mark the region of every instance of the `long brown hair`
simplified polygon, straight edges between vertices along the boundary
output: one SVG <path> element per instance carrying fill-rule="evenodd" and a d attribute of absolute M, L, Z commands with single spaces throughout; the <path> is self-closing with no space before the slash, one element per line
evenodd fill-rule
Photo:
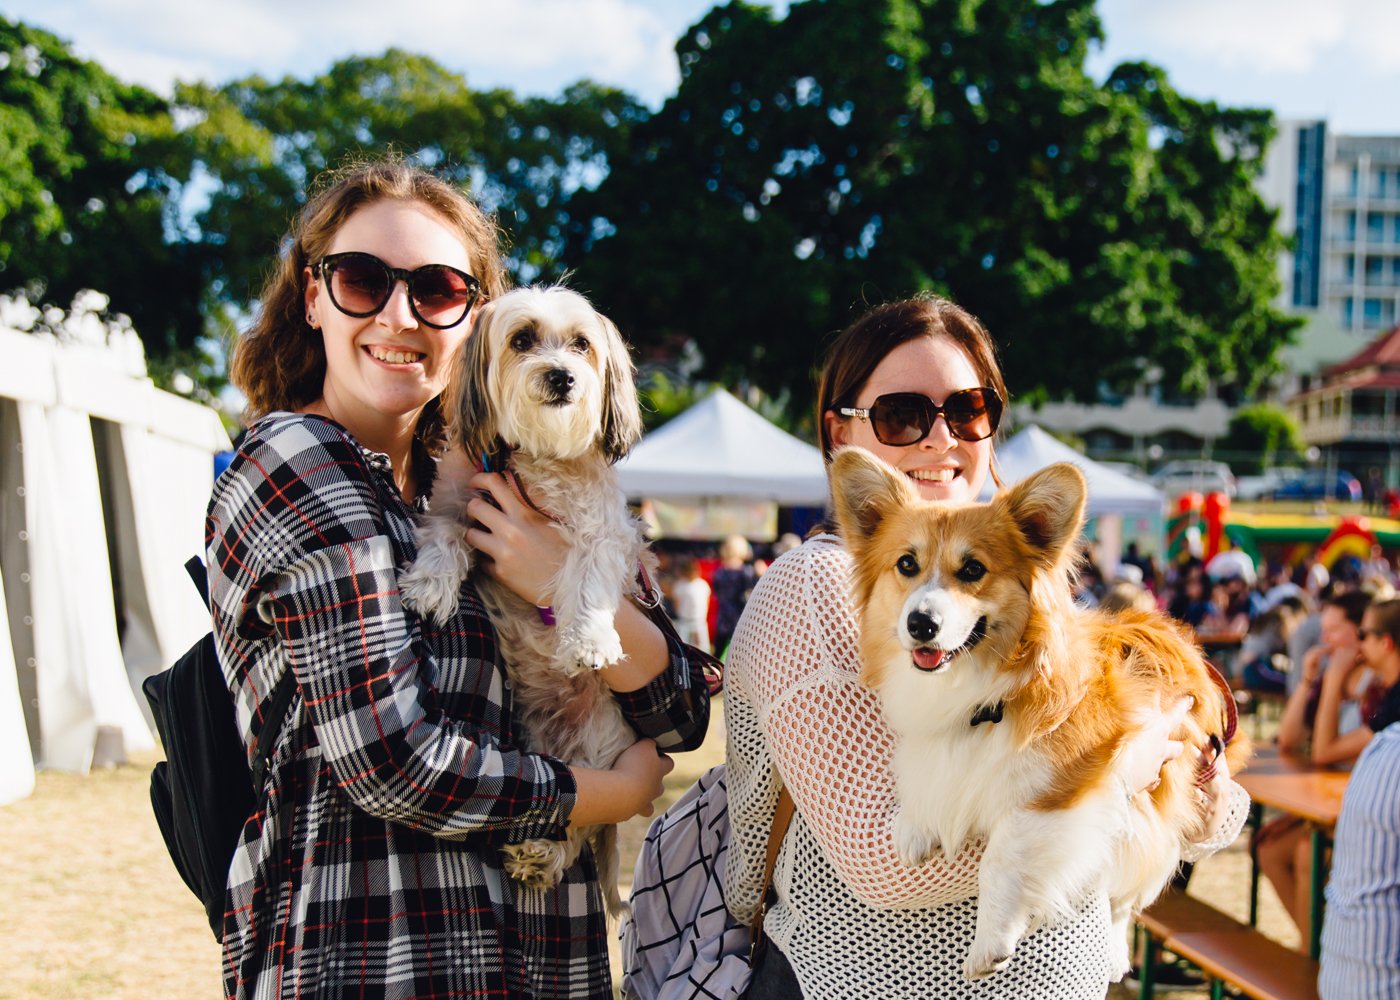
<path fill-rule="evenodd" d="M 893 349 L 920 337 L 946 336 L 962 349 L 982 384 L 995 389 L 1004 401 L 1008 398 L 993 339 L 974 315 L 946 298 L 927 293 L 875 307 L 853 322 L 832 343 L 825 354 L 819 378 L 816 406 L 816 421 L 823 458 L 829 462 L 834 450 L 824 415 L 835 407 L 854 406 L 859 393 L 880 363 Z"/>
<path fill-rule="evenodd" d="M 506 285 L 499 226 L 456 186 L 390 152 L 373 158 L 356 160 L 320 176 L 313 186 L 314 193 L 292 223 L 261 295 L 256 320 L 239 338 L 232 353 L 230 379 L 248 398 L 244 418 L 248 423 L 274 410 L 303 408 L 322 396 L 327 363 L 321 335 L 306 322 L 304 274 L 306 267 L 326 254 L 342 224 L 360 207 L 383 200 L 417 201 L 431 208 L 459 231 L 474 275 L 480 280 L 484 301 L 501 295 Z M 425 408 L 416 433 L 427 444 L 441 440 L 442 421 L 436 400 Z"/>

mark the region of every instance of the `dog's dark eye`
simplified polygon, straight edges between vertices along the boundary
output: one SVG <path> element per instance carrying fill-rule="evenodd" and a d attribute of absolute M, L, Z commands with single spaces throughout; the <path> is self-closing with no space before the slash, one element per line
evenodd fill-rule
<path fill-rule="evenodd" d="M 920 570 L 919 564 L 916 558 L 911 554 L 905 554 L 899 558 L 896 564 L 897 569 L 903 576 L 910 577 L 917 575 Z"/>
<path fill-rule="evenodd" d="M 518 332 L 513 335 L 510 342 L 512 349 L 518 352 L 525 352 L 531 349 L 535 341 L 534 330 L 526 329 Z"/>
<path fill-rule="evenodd" d="M 957 572 L 957 577 L 966 582 L 975 582 L 981 579 L 987 572 L 986 567 L 978 561 L 974 559 L 968 559 Z"/>
<path fill-rule="evenodd" d="M 584 335 L 579 335 L 574 338 L 570 345 L 570 349 L 581 354 L 587 354 L 591 348 L 588 340 Z"/>

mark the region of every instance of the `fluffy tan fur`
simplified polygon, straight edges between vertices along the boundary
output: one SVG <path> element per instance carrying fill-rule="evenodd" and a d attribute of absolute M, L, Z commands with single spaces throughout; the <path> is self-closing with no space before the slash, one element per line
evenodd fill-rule
<path fill-rule="evenodd" d="M 476 573 L 475 587 L 494 625 L 511 680 L 516 710 L 533 748 L 586 767 L 607 768 L 636 738 L 599 671 L 625 657 L 614 621 L 620 604 L 633 589 L 641 565 L 654 576 L 655 560 L 645 544 L 642 525 L 629 511 L 612 466 L 639 440 L 642 428 L 629 350 L 615 326 L 576 292 L 555 286 L 515 289 L 481 309 L 458 358 L 443 405 L 451 440 L 469 456 L 500 472 L 505 462 L 528 502 L 553 516 L 568 546 L 565 561 L 549 588 L 556 623 L 546 624 L 535 607 L 487 574 Z M 432 512 L 419 522 L 417 560 L 399 579 L 406 604 L 428 617 L 446 622 L 457 608 L 461 587 L 477 563 L 466 537 L 472 468 L 449 465 L 435 486 Z M 556 884 L 587 841 L 592 844 L 607 905 L 615 915 L 624 909 L 616 885 L 619 868 L 616 826 L 570 827 L 565 842 L 540 840 L 505 846 L 507 872 L 534 888 Z"/>

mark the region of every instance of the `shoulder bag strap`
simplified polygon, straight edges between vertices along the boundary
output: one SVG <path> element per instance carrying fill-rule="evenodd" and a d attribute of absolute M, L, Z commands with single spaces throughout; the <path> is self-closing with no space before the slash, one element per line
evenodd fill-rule
<path fill-rule="evenodd" d="M 752 955 L 757 952 L 763 937 L 763 925 L 768 905 L 772 878 L 780 848 L 795 811 L 795 803 L 785 785 L 780 791 L 767 845 L 763 883 L 759 907 L 751 925 Z"/>

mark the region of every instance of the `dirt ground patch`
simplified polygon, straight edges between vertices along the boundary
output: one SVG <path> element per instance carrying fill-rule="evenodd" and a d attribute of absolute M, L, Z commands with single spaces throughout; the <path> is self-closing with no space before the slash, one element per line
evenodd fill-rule
<path fill-rule="evenodd" d="M 169 859 L 149 808 L 148 780 L 153 754 L 121 767 L 94 772 L 86 777 L 41 771 L 33 796 L 0 809 L 0 840 L 7 854 L 0 880 L 0 1000 L 138 1000 L 220 996 L 220 949 L 210 933 L 199 905 L 180 880 Z M 1248 855 L 1243 840 L 1197 866 L 1189 891 L 1242 919 L 1247 915 Z M 704 748 L 679 757 L 661 807 L 678 797 L 694 778 L 723 757 L 722 702 Z M 1295 948 L 1299 937 L 1267 883 L 1261 889 L 1261 928 L 1271 936 Z M 631 865 L 650 820 L 634 819 L 621 830 L 624 882 L 630 883 Z M 1187 1000 L 1200 992 L 1157 992 L 1161 1000 Z M 1109 990 L 1109 1000 L 1124 1000 L 1137 994 L 1117 985 Z"/>

